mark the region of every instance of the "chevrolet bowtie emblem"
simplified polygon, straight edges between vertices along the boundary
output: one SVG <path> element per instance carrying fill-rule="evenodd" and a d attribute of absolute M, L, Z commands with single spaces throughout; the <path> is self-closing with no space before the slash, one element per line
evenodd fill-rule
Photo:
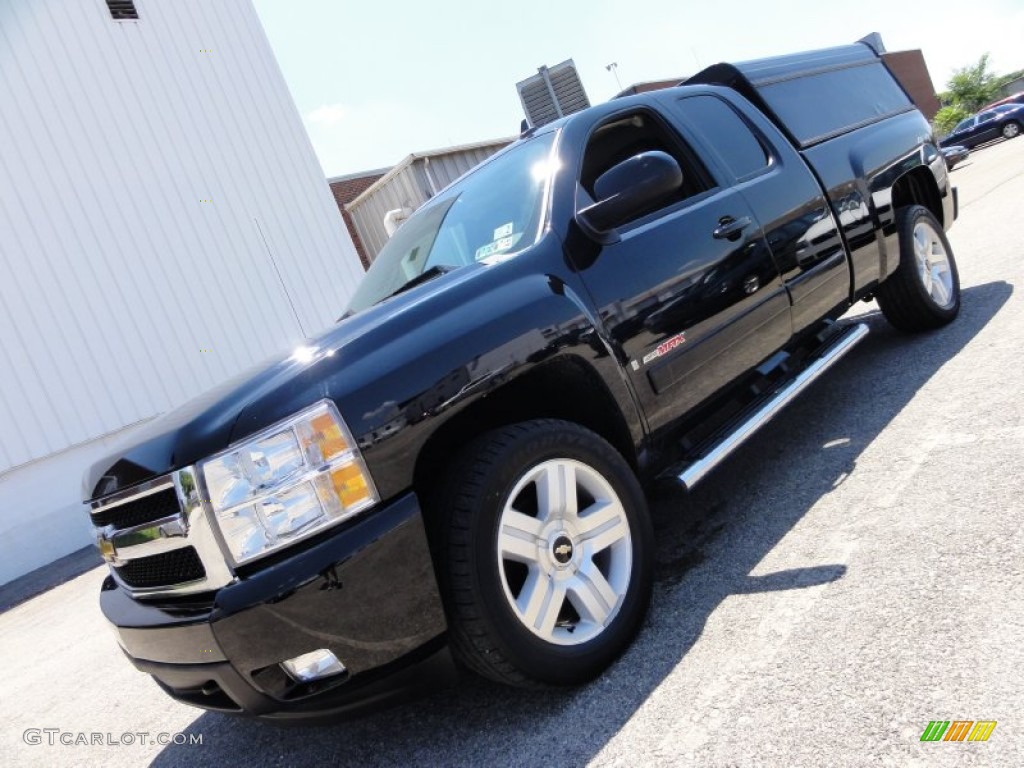
<path fill-rule="evenodd" d="M 101 535 L 98 540 L 98 547 L 102 556 L 105 560 L 110 561 L 114 559 L 116 552 L 113 542 Z"/>
<path fill-rule="evenodd" d="M 563 544 L 555 547 L 554 552 L 557 555 L 563 556 L 567 555 L 571 553 L 572 549 L 571 545 L 567 544 Z"/>

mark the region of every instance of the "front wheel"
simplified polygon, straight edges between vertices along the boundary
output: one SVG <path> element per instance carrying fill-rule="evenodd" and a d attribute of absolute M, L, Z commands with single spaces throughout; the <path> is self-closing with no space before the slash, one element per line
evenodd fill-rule
<path fill-rule="evenodd" d="M 958 272 L 952 249 L 941 226 L 929 210 L 917 204 L 897 210 L 897 224 L 899 236 L 900 260 L 896 271 L 876 290 L 876 297 L 881 310 L 889 322 L 898 329 L 911 332 L 931 330 L 951 322 L 960 311 L 960 286 Z"/>
<path fill-rule="evenodd" d="M 645 614 L 652 588 L 653 536 L 644 496 L 629 465 L 606 441 L 583 427 L 565 421 L 539 420 L 517 424 L 491 432 L 469 445 L 457 461 L 438 500 L 439 524 L 439 576 L 449 616 L 452 645 L 461 661 L 473 671 L 503 683 L 522 686 L 577 684 L 595 677 L 622 652 L 636 634 Z"/>

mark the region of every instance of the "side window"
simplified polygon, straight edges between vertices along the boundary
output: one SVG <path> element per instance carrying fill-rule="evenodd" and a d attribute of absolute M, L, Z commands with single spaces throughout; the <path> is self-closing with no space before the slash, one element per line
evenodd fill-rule
<path fill-rule="evenodd" d="M 799 77 L 771 81 L 757 86 L 758 93 L 804 147 L 818 142 L 826 138 L 913 108 L 913 104 L 879 58 L 859 65 L 840 68 Z"/>
<path fill-rule="evenodd" d="M 680 99 L 676 104 L 682 116 L 714 149 L 728 168 L 737 179 L 743 179 L 761 171 L 770 164 L 770 156 L 761 142 L 742 118 L 723 100 L 711 95 L 699 95 Z"/>
<path fill-rule="evenodd" d="M 979 124 L 987 122 L 997 117 L 997 113 L 991 111 L 982 113 L 978 116 L 978 120 Z"/>
<path fill-rule="evenodd" d="M 709 174 L 693 152 L 674 131 L 648 110 L 639 110 L 633 113 L 617 116 L 598 126 L 589 138 L 584 152 L 579 181 L 586 198 L 595 199 L 594 184 L 601 175 L 619 163 L 643 152 L 657 150 L 673 156 L 682 168 L 683 183 L 680 189 L 663 199 L 655 206 L 638 214 L 634 219 L 638 219 L 700 193 L 714 186 Z"/>
<path fill-rule="evenodd" d="M 973 118 L 969 118 L 960 122 L 954 129 L 954 132 L 958 133 L 969 129 L 973 124 Z"/>

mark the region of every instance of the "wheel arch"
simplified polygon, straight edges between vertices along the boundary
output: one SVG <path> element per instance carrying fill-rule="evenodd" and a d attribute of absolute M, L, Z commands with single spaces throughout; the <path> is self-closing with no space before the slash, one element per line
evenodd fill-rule
<path fill-rule="evenodd" d="M 928 166 L 917 166 L 899 177 L 892 187 L 892 205 L 894 210 L 914 204 L 922 205 L 930 211 L 944 228 L 948 226 L 937 181 Z"/>
<path fill-rule="evenodd" d="M 638 466 L 637 447 L 634 443 L 626 420 L 616 400 L 598 373 L 585 361 L 575 355 L 565 355 L 542 364 L 473 402 L 437 429 L 421 448 L 417 456 L 413 476 L 413 486 L 426 500 L 432 496 L 445 472 L 445 467 L 460 449 L 481 434 L 510 424 L 534 419 L 551 418 L 573 422 L 598 434 L 618 451 L 635 472 Z"/>

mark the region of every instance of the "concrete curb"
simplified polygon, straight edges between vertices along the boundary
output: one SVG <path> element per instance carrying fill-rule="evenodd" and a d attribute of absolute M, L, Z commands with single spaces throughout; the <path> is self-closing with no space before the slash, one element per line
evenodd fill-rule
<path fill-rule="evenodd" d="M 21 603 L 70 580 L 98 566 L 103 565 L 103 561 L 96 547 L 90 545 L 72 553 L 0 586 L 0 615 Z"/>

